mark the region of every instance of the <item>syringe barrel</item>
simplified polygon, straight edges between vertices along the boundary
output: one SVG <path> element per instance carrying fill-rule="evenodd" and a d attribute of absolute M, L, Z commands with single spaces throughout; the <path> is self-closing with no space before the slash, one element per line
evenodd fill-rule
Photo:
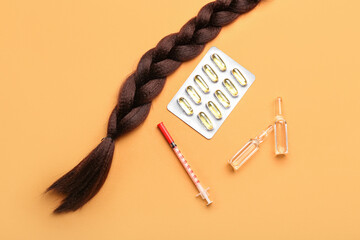
<path fill-rule="evenodd" d="M 200 182 L 195 174 L 180 151 L 176 146 L 172 148 L 174 149 L 173 150 L 177 156 L 181 163 L 195 185 L 199 183 Z"/>

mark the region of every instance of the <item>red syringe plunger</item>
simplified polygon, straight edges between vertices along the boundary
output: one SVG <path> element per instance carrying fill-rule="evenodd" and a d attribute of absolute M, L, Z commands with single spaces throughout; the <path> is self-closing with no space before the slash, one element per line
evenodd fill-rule
<path fill-rule="evenodd" d="M 170 144 L 174 143 L 174 141 L 164 125 L 162 121 L 161 123 L 160 123 L 157 125 L 160 130 L 164 136 L 165 138 L 168 142 Z"/>

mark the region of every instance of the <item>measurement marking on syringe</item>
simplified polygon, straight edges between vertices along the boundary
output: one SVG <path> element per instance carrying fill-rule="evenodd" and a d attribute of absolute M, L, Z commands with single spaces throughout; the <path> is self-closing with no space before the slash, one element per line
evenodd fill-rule
<path fill-rule="evenodd" d="M 210 188 L 205 189 L 201 186 L 200 182 L 197 177 L 194 173 L 190 166 L 187 162 L 182 154 L 178 148 L 163 124 L 164 123 L 160 123 L 158 126 L 161 131 L 172 148 L 177 157 L 193 182 L 199 191 L 199 194 L 196 196 L 201 196 L 202 198 L 203 199 L 207 201 L 207 205 L 211 204 L 213 202 L 209 199 L 209 195 L 207 191 Z"/>

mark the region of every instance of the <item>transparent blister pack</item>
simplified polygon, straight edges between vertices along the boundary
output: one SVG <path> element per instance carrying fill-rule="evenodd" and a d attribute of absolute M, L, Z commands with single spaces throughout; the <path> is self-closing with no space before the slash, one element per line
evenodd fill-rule
<path fill-rule="evenodd" d="M 255 76 L 216 47 L 209 48 L 209 50 L 175 95 L 168 105 L 167 109 L 187 124 L 206 138 L 211 139 L 255 80 Z"/>

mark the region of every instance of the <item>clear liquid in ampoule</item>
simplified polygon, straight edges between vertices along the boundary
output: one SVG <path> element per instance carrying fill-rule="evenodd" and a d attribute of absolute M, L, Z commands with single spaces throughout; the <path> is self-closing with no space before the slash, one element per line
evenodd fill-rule
<path fill-rule="evenodd" d="M 276 114 L 274 126 L 275 126 L 275 154 L 278 155 L 284 155 L 288 153 L 288 140 L 287 127 L 287 123 L 283 116 L 282 115 L 282 99 L 283 98 L 279 97 L 276 100 Z"/>
<path fill-rule="evenodd" d="M 260 144 L 266 139 L 269 134 L 273 130 L 273 126 L 271 124 L 268 128 L 259 135 L 253 139 L 250 139 L 233 157 L 229 160 L 229 164 L 232 166 L 234 170 L 238 170 L 252 155 L 258 151 L 259 147 Z"/>
<path fill-rule="evenodd" d="M 234 169 L 234 170 L 238 170 L 254 153 L 258 151 L 259 147 L 259 144 L 257 140 L 253 139 L 251 139 L 237 152 L 229 162 Z"/>

